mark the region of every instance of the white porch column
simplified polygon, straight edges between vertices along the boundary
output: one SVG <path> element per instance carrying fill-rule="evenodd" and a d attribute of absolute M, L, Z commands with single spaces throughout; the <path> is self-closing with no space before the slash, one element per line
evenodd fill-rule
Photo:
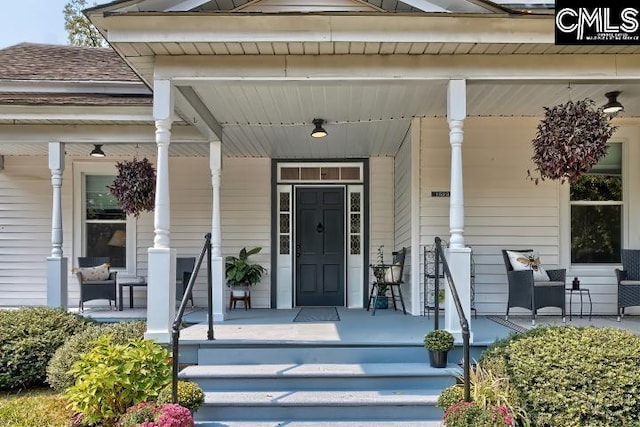
<path fill-rule="evenodd" d="M 463 164 L 462 159 L 463 123 L 466 116 L 466 81 L 462 79 L 449 80 L 447 95 L 447 118 L 450 130 L 451 160 L 450 207 L 450 243 L 449 248 L 446 252 L 449 266 L 454 280 L 464 313 L 470 323 L 470 248 L 465 247 L 463 232 L 464 232 Z M 457 341 L 462 340 L 459 319 L 453 300 L 450 296 L 450 292 L 446 292 L 445 311 L 445 328 L 454 334 Z"/>
<path fill-rule="evenodd" d="M 62 176 L 65 166 L 65 148 L 64 143 L 58 142 L 49 142 L 49 168 L 51 171 L 53 192 L 52 215 L 52 234 L 51 239 L 52 247 L 51 256 L 47 258 L 47 305 L 50 307 L 58 307 L 66 309 L 68 305 L 67 262 L 67 258 L 63 256 L 62 246 L 63 242 L 62 213 L 62 202 L 61 189 L 63 180 Z"/>
<path fill-rule="evenodd" d="M 153 111 L 156 128 L 157 160 L 157 172 L 154 216 L 154 246 L 148 250 L 147 326 L 146 338 L 155 340 L 160 343 L 169 343 L 171 339 L 171 328 L 175 315 L 176 295 L 175 282 L 176 260 L 176 251 L 170 248 L 170 208 L 169 185 L 169 148 L 174 107 L 173 88 L 169 80 L 154 80 L 154 90 Z"/>
<path fill-rule="evenodd" d="M 222 240 L 221 221 L 220 198 L 220 182 L 222 167 L 221 143 L 218 141 L 210 142 L 210 165 L 212 184 L 212 222 L 211 235 L 212 253 L 211 257 L 213 290 L 213 321 L 223 321 L 225 318 L 225 308 L 226 304 L 224 298 L 225 275 L 224 266 L 224 259 L 222 255 Z"/>

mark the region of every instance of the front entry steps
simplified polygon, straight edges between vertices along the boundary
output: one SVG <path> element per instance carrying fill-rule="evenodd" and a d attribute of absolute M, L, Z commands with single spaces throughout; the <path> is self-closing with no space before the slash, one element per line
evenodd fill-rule
<path fill-rule="evenodd" d="M 198 426 L 266 427 L 271 426 L 304 427 L 321 426 L 400 426 L 430 427 L 439 426 L 444 413 L 434 405 L 442 389 L 455 383 L 460 368 L 454 363 L 443 369 L 430 368 L 425 350 L 420 346 L 345 346 L 309 344 L 232 345 L 214 342 L 198 350 L 198 365 L 189 366 L 181 371 L 180 376 L 199 383 L 205 392 L 205 404 L 194 414 Z"/>

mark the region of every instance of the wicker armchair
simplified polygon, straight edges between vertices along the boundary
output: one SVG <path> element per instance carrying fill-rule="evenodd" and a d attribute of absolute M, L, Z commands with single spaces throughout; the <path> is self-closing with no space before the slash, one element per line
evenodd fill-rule
<path fill-rule="evenodd" d="M 508 298 L 505 319 L 508 319 L 510 307 L 518 307 L 528 309 L 532 311 L 532 324 L 534 324 L 538 309 L 545 307 L 557 307 L 561 309 L 562 317 L 562 321 L 565 322 L 565 287 L 566 269 L 545 270 L 549 277 L 550 281 L 534 281 L 532 270 L 515 271 L 512 266 L 507 251 L 526 252 L 532 252 L 532 249 L 504 249 L 502 252 L 508 279 Z"/>
<path fill-rule="evenodd" d="M 95 280 L 91 281 L 87 280 L 83 277 L 82 272 L 78 270 L 76 274 L 79 282 L 80 292 L 79 310 L 84 311 L 84 302 L 97 299 L 108 299 L 110 307 L 112 299 L 116 308 L 116 278 L 117 272 L 113 271 L 109 271 L 109 277 L 105 280 Z M 78 257 L 78 265 L 80 269 L 90 267 L 95 267 L 111 261 L 108 257 Z"/>
<path fill-rule="evenodd" d="M 622 249 L 621 254 L 623 269 L 615 269 L 618 287 L 617 321 L 620 321 L 626 307 L 636 306 L 640 306 L 640 250 L 634 249 Z"/>

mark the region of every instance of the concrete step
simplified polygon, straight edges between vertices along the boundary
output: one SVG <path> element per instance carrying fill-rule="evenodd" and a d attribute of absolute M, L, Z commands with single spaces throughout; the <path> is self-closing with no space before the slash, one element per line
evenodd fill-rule
<path fill-rule="evenodd" d="M 428 362 L 428 355 L 422 346 L 377 346 L 355 345 L 320 345 L 282 344 L 274 346 L 266 345 L 240 346 L 210 346 L 198 349 L 198 364 L 205 364 L 209 365 L 218 364 L 226 365 L 237 364 L 271 364 L 288 363 L 295 364 L 318 363 L 377 363 L 396 362 L 399 355 L 402 355 L 402 361 L 410 363 L 415 362 Z"/>
<path fill-rule="evenodd" d="M 358 364 L 279 364 L 243 365 L 196 365 L 187 367 L 180 372 L 180 377 L 198 382 L 205 391 L 225 391 L 294 390 L 301 391 L 324 390 L 380 390 L 389 386 L 406 389 L 420 389 L 426 387 L 442 389 L 454 384 L 456 375 L 461 373 L 460 367 L 452 364 L 446 368 L 440 369 L 430 367 L 428 363 L 362 363 Z"/>
<path fill-rule="evenodd" d="M 419 363 L 428 362 L 428 354 L 421 343 L 411 344 L 386 344 L 382 343 L 378 345 L 353 344 L 311 343 L 258 343 L 254 342 L 240 343 L 233 343 L 221 341 L 181 341 L 180 348 L 180 363 L 219 365 L 245 364 L 304 363 L 374 363 L 397 362 L 400 356 L 402 361 L 409 363 Z M 477 360 L 486 348 L 486 344 L 475 344 L 470 348 L 471 360 Z M 458 363 L 462 358 L 462 346 L 456 346 L 449 354 L 449 362 Z"/>
<path fill-rule="evenodd" d="M 440 390 L 436 389 L 386 389 L 375 391 L 332 391 L 316 390 L 312 391 L 280 390 L 266 391 L 205 392 L 205 402 L 194 416 L 197 421 L 213 422 L 213 420 L 250 421 L 265 422 L 283 420 L 292 420 L 298 422 L 326 422 L 333 420 L 360 422 L 366 421 L 365 425 L 370 425 L 369 421 L 373 422 L 392 421 L 396 422 L 421 420 L 426 421 L 442 420 L 442 411 L 435 406 Z"/>

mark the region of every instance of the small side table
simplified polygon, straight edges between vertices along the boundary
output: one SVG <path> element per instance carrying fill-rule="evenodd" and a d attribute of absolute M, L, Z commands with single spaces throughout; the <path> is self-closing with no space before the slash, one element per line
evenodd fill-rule
<path fill-rule="evenodd" d="M 123 311 L 123 287 L 129 287 L 129 296 L 130 308 L 133 308 L 133 295 L 134 287 L 147 287 L 146 281 L 142 282 L 127 282 L 118 284 L 119 288 L 119 311 Z"/>
<path fill-rule="evenodd" d="M 584 317 L 583 316 L 583 293 L 587 295 L 589 303 L 589 321 L 591 321 L 592 313 L 592 302 L 589 290 L 585 288 L 573 289 L 573 287 L 567 287 L 565 292 L 569 292 L 570 296 L 569 307 L 569 314 L 570 322 L 572 319 L 572 299 L 573 293 L 579 293 L 580 297 L 580 318 Z"/>

